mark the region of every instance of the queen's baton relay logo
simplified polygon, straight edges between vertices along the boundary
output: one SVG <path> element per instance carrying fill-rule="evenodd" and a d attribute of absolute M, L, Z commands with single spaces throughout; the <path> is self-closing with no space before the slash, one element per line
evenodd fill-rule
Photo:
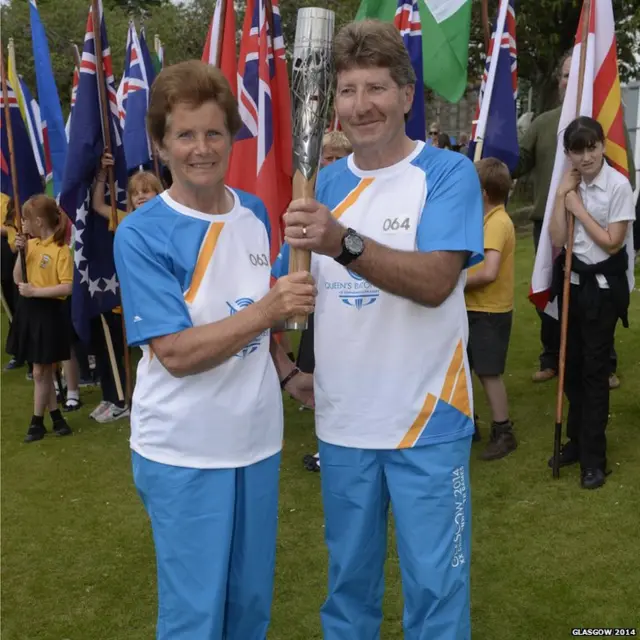
<path fill-rule="evenodd" d="M 250 342 L 239 352 L 234 356 L 243 359 L 258 350 L 260 346 L 263 337 L 270 332 L 265 331 L 260 334 Z M 229 315 L 231 316 L 254 303 L 254 300 L 250 298 L 240 298 L 233 302 L 226 302 L 229 309 Z"/>
<path fill-rule="evenodd" d="M 337 291 L 340 300 L 347 306 L 360 310 L 375 303 L 379 297 L 380 293 L 379 289 L 367 281 L 360 275 L 347 269 L 346 273 L 350 276 L 349 280 L 326 282 L 325 288 Z"/>

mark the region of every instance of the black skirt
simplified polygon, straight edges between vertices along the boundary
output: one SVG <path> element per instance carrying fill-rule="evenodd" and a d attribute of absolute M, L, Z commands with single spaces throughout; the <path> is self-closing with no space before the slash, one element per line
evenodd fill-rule
<path fill-rule="evenodd" d="M 14 356 L 18 361 L 25 361 L 37 364 L 50 364 L 64 361 L 70 359 L 71 330 L 71 324 L 68 301 L 49 298 L 28 298 L 20 296 L 7 341 L 7 352 Z"/>

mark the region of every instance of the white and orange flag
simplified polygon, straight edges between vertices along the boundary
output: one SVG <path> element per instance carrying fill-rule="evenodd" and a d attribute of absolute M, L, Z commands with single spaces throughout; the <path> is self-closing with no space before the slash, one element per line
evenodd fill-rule
<path fill-rule="evenodd" d="M 616 49 L 615 29 L 612 0 L 591 0 L 590 16 L 585 15 L 585 5 L 583 7 L 572 56 L 571 69 L 557 133 L 557 146 L 554 167 L 545 212 L 540 242 L 536 256 L 529 297 L 536 307 L 557 318 L 558 312 L 555 302 L 550 303 L 550 291 L 554 254 L 548 230 L 549 221 L 552 214 L 555 194 L 562 177 L 570 166 L 564 152 L 563 141 L 564 131 L 577 114 L 579 71 L 581 51 L 586 46 L 586 60 L 579 114 L 592 117 L 599 121 L 603 128 L 606 140 L 605 153 L 608 161 L 614 168 L 629 177 Z M 633 247 L 627 247 L 630 263 L 628 271 L 629 285 L 633 289 Z M 583 42 L 581 34 L 584 20 L 588 20 L 589 25 L 587 42 Z"/>

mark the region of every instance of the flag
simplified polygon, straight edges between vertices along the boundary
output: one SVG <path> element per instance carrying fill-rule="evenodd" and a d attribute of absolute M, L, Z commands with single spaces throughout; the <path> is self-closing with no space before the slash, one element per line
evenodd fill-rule
<path fill-rule="evenodd" d="M 77 89 L 79 81 L 79 70 L 77 66 L 74 66 L 74 69 L 72 83 L 72 89 L 69 114 L 65 126 L 65 131 L 68 143 L 70 133 L 71 125 L 71 121 L 77 97 Z"/>
<path fill-rule="evenodd" d="M 473 123 L 468 155 L 473 161 L 478 140 L 482 141 L 482 157 L 494 157 L 503 161 L 513 172 L 518 162 L 519 154 L 516 105 L 517 91 L 517 61 L 514 0 L 502 0 L 494 27 L 484 70 L 476 113 L 476 117 Z M 495 58 L 496 42 L 498 54 Z"/>
<path fill-rule="evenodd" d="M 253 193 L 262 199 L 269 214 L 271 225 L 271 259 L 275 259 L 282 240 L 280 219 L 292 197 L 292 140 L 290 95 L 280 14 L 277 0 L 249 0 L 245 17 L 238 70 L 238 102 L 243 125 L 236 138 L 227 175 L 227 185 Z"/>
<path fill-rule="evenodd" d="M 471 0 L 422 0 L 419 4 L 422 32 L 423 74 L 424 84 L 450 102 L 458 102 L 465 92 L 467 85 L 468 49 L 471 19 Z M 362 0 L 355 19 L 375 18 L 390 22 L 394 20 L 397 4 L 395 0 Z"/>
<path fill-rule="evenodd" d="M 237 67 L 236 44 L 236 20 L 233 0 L 217 0 L 202 54 L 202 61 L 220 68 L 230 84 L 234 95 L 237 96 Z"/>
<path fill-rule="evenodd" d="M 19 197 L 21 206 L 30 197 L 43 191 L 42 181 L 29 139 L 26 127 L 21 115 L 16 95 L 9 81 L 7 81 L 9 112 L 11 121 Z M 0 91 L 0 174 L 1 178 L 0 192 L 9 197 L 13 197 L 13 189 L 7 130 L 6 115 L 3 95 Z"/>
<path fill-rule="evenodd" d="M 327 132 L 336 131 L 340 131 L 342 130 L 336 110 L 334 106 L 333 116 L 331 120 L 328 125 L 326 130 Z"/>
<path fill-rule="evenodd" d="M 154 64 L 152 56 L 150 52 L 146 40 L 145 31 L 142 27 L 140 34 L 139 47 L 144 65 L 148 86 L 150 88 L 157 74 L 156 68 Z M 135 34 L 135 27 L 134 32 Z"/>
<path fill-rule="evenodd" d="M 116 94 L 116 100 L 118 108 L 118 115 L 121 129 L 124 129 L 126 110 L 126 92 L 125 88 L 127 83 L 127 75 L 128 71 L 127 66 L 130 59 L 130 52 L 132 44 L 132 32 L 135 28 L 133 21 L 130 21 L 128 26 L 127 37 L 125 48 L 125 67 Z"/>
<path fill-rule="evenodd" d="M 33 154 L 41 177 L 45 187 L 51 187 L 46 191 L 52 196 L 53 190 L 51 183 L 52 178 L 50 157 L 46 157 L 44 146 L 44 142 L 40 109 L 38 104 L 31 94 L 22 76 L 19 76 L 19 82 L 22 96 L 24 101 L 25 113 L 26 117 L 24 121 L 30 138 Z"/>
<path fill-rule="evenodd" d="M 76 332 L 85 343 L 90 337 L 89 323 L 91 318 L 112 309 L 120 303 L 113 257 L 113 239 L 105 219 L 90 210 L 91 188 L 104 148 L 104 140 L 98 90 L 98 80 L 95 51 L 94 26 L 98 26 L 90 9 L 84 42 L 76 103 L 74 110 L 60 201 L 60 205 L 75 223 L 74 277 L 72 301 L 72 318 Z M 126 209 L 125 198 L 127 180 L 125 159 L 119 122 L 112 62 L 102 10 L 102 3 L 99 3 L 101 41 L 111 140 L 111 150 L 115 160 L 115 180 L 116 194 L 107 193 L 107 198 L 116 197 L 118 209 Z"/>
<path fill-rule="evenodd" d="M 579 108 L 579 114 L 595 118 L 602 125 L 605 135 L 605 155 L 610 164 L 624 175 L 629 176 L 617 60 L 613 9 L 611 0 L 592 0 L 590 16 L 586 15 L 583 6 L 572 56 L 570 74 L 561 113 L 557 135 L 557 146 L 554 166 L 538 249 L 535 260 L 529 297 L 538 308 L 556 317 L 558 313 L 556 301 L 550 301 L 550 290 L 554 253 L 548 229 L 549 221 L 553 211 L 555 195 L 562 177 L 569 167 L 569 163 L 564 152 L 563 137 L 565 129 L 575 118 Z M 630 290 L 634 287 L 634 253 L 630 234 L 626 245 L 630 263 L 627 272 Z M 578 106 L 578 93 L 580 57 L 582 48 L 586 48 L 585 65 L 581 100 Z M 588 36 L 585 43 L 582 39 L 582 28 L 584 21 L 588 21 Z"/>
<path fill-rule="evenodd" d="M 45 162 L 51 165 L 51 169 L 53 184 L 53 192 L 57 197 L 61 188 L 67 148 L 67 140 L 61 107 L 51 63 L 47 38 L 38 10 L 35 0 L 30 0 L 30 14 L 32 45 L 34 57 L 38 98 L 42 123 L 42 130 Z M 47 170 L 47 176 L 51 171 Z"/>
<path fill-rule="evenodd" d="M 152 58 L 152 60 L 156 75 L 160 73 L 160 72 L 164 66 L 164 49 L 160 39 L 157 33 L 154 38 L 154 46 L 155 52 Z"/>
<path fill-rule="evenodd" d="M 418 0 L 397 0 L 397 8 L 394 23 L 401 34 L 406 48 L 409 54 L 416 77 L 415 93 L 412 107 L 409 118 L 406 124 L 406 135 L 413 140 L 426 140 L 426 130 L 423 71 L 422 48 L 422 34 Z"/>
<path fill-rule="evenodd" d="M 146 128 L 146 117 L 149 101 L 149 86 L 141 50 L 134 24 L 131 20 L 129 30 L 130 45 L 127 49 L 127 57 L 125 63 L 124 85 L 121 108 L 119 106 L 119 116 L 124 110 L 124 129 L 123 133 L 124 149 L 128 171 L 133 171 L 142 166 L 150 164 L 152 160 L 151 147 Z"/>

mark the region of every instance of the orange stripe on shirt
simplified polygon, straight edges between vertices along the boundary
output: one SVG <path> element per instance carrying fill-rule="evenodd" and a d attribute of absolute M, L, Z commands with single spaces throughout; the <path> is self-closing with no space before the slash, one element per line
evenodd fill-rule
<path fill-rule="evenodd" d="M 185 301 L 190 304 L 194 301 L 214 252 L 216 245 L 224 224 L 223 222 L 215 222 L 211 224 L 205 238 L 194 271 L 190 287 L 185 294 Z"/>
<path fill-rule="evenodd" d="M 332 212 L 334 217 L 338 219 L 345 213 L 347 209 L 354 205 L 365 189 L 373 183 L 374 178 L 364 178 L 359 183 L 354 190 L 352 190 L 338 206 Z"/>
<path fill-rule="evenodd" d="M 418 415 L 397 447 L 398 449 L 409 448 L 413 446 L 418 438 L 423 428 L 433 412 L 437 401 L 437 398 L 430 393 L 427 393 L 422 407 Z"/>
<path fill-rule="evenodd" d="M 458 373 L 463 363 L 463 356 L 462 341 L 459 341 L 457 345 L 447 371 L 440 396 L 443 401 L 450 403 L 452 394 Z"/>

